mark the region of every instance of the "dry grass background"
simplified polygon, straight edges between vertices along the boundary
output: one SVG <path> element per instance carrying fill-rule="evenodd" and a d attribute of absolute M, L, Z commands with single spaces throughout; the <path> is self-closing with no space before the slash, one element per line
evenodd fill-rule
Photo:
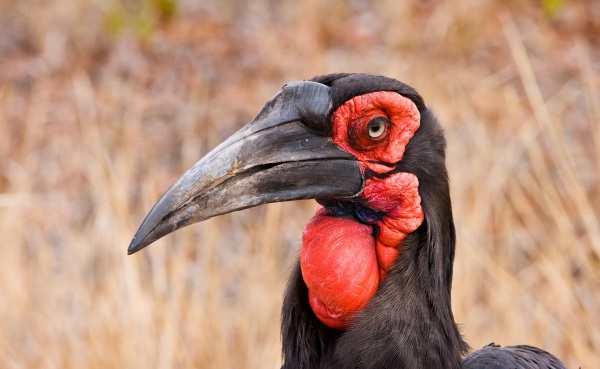
<path fill-rule="evenodd" d="M 342 70 L 388 75 L 415 86 L 447 126 L 449 171 L 459 240 L 453 292 L 454 312 L 468 342 L 475 348 L 488 343 L 537 345 L 553 352 L 572 368 L 600 368 L 600 2 L 592 0 L 505 2 L 491 0 L 346 2 L 339 0 L 296 2 L 151 0 L 111 1 L 91 0 L 69 1 L 1 0 L 0 9 L 0 368 L 277 368 L 280 364 L 279 313 L 286 277 L 299 247 L 301 230 L 314 209 L 314 202 L 274 204 L 217 218 L 182 230 L 134 256 L 126 256 L 126 247 L 142 219 L 163 191 L 202 155 L 250 119 L 285 82 Z"/>

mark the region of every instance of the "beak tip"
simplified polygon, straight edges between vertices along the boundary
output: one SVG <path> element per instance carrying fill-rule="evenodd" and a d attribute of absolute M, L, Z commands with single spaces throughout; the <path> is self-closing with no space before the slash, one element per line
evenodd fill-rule
<path fill-rule="evenodd" d="M 127 250 L 127 255 L 131 255 L 139 251 L 145 247 L 146 246 L 143 242 L 143 240 L 138 239 L 137 234 L 132 240 Z"/>
<path fill-rule="evenodd" d="M 130 255 L 131 255 L 138 251 L 136 245 L 134 245 L 135 239 L 134 239 L 130 245 L 127 250 L 127 254 Z"/>

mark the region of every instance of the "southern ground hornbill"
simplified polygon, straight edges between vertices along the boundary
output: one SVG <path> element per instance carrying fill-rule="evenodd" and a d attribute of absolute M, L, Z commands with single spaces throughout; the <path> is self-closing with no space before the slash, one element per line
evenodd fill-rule
<path fill-rule="evenodd" d="M 285 296 L 282 314 L 283 368 L 565 368 L 560 361 L 546 352 L 529 346 L 499 347 L 491 344 L 463 358 L 469 350 L 454 321 L 450 303 L 455 237 L 445 160 L 445 140 L 442 128 L 419 94 L 407 85 L 387 77 L 358 74 L 334 74 L 285 85 L 265 106 L 257 117 L 199 161 L 166 192 L 145 218 L 128 250 L 131 254 L 181 227 L 219 215 L 265 203 L 312 198 L 319 203 L 316 213 L 304 230 L 299 261 L 291 277 Z"/>

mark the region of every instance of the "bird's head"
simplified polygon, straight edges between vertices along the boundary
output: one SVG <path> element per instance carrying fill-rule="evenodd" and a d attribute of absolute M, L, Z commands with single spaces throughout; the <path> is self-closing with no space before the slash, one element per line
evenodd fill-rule
<path fill-rule="evenodd" d="M 160 238 L 184 226 L 219 215 L 267 203 L 312 198 L 319 202 L 317 212 L 305 228 L 300 258 L 303 279 L 308 288 L 310 306 L 321 322 L 332 328 L 345 329 L 376 292 L 380 282 L 391 272 L 401 254 L 404 239 L 420 228 L 431 228 L 452 214 L 439 214 L 450 210 L 444 155 L 445 143 L 442 130 L 420 96 L 413 88 L 390 78 L 360 74 L 335 74 L 287 84 L 265 106 L 257 117 L 205 156 L 168 189 L 146 217 L 128 248 L 130 254 L 140 250 Z M 449 237 L 453 238 L 453 227 L 450 223 Z"/>

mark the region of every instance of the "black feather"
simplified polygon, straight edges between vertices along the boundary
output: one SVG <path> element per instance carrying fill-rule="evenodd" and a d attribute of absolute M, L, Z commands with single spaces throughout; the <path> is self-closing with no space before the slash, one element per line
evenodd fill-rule
<path fill-rule="evenodd" d="M 364 176 L 383 176 L 398 172 L 414 173 L 419 178 L 419 192 L 424 215 L 423 224 L 403 241 L 400 256 L 366 307 L 347 330 L 343 331 L 328 328 L 317 319 L 308 302 L 308 290 L 302 278 L 299 263 L 295 267 L 286 291 L 282 313 L 283 369 L 386 368 L 437 369 L 564 369 L 564 365 L 556 358 L 542 350 L 527 346 L 499 347 L 491 345 L 473 353 L 462 361 L 469 348 L 460 335 L 451 310 L 451 291 L 456 239 L 445 159 L 446 143 L 443 130 L 433 112 L 427 108 L 422 98 L 412 87 L 386 77 L 344 73 L 316 77 L 311 80 L 331 86 L 332 107 L 327 116 L 317 116 L 306 113 L 301 114 L 304 124 L 323 135 L 331 136 L 333 112 L 346 101 L 356 96 L 377 91 L 394 91 L 412 100 L 420 111 L 421 117 L 420 127 L 406 146 L 403 157 L 392 172 L 382 175 L 367 171 Z M 364 204 L 350 202 L 358 200 L 320 199 L 321 203 L 333 212 L 367 223 L 382 216 L 366 209 Z"/>
<path fill-rule="evenodd" d="M 450 306 L 450 292 L 455 243 L 455 235 L 445 163 L 445 141 L 442 129 L 434 116 L 425 106 L 423 100 L 414 89 L 397 81 L 384 77 L 362 75 L 336 74 L 313 79 L 332 87 L 333 111 L 348 99 L 366 93 L 383 90 L 398 92 L 412 99 L 421 110 L 421 126 L 407 146 L 405 157 L 397 171 L 413 172 L 419 179 L 425 220 L 422 226 L 405 239 L 400 257 L 390 270 L 388 276 L 380 285 L 378 291 L 350 328 L 345 331 L 338 331 L 326 327 L 318 320 L 308 305 L 307 289 L 297 265 L 287 290 L 282 315 L 282 338 L 284 349 L 285 368 L 459 368 L 462 356 L 467 352 L 467 346 L 463 341 L 454 320 Z M 324 200 L 322 204 L 357 217 L 368 218 L 369 214 L 355 214 L 360 205 L 352 207 L 338 202 Z M 319 121 L 315 116 L 306 121 Z M 319 127 L 323 125 L 310 123 Z"/>
<path fill-rule="evenodd" d="M 416 105 L 420 112 L 425 110 L 426 106 L 422 98 L 416 90 L 409 86 L 403 83 L 388 77 L 363 74 L 358 74 L 340 73 L 315 77 L 311 80 L 332 87 L 332 104 L 331 113 L 345 102 L 357 96 L 378 91 L 394 91 L 412 100 Z"/>
<path fill-rule="evenodd" d="M 543 350 L 533 347 L 524 345 L 516 346 L 510 346 L 503 348 L 492 343 L 479 350 L 472 353 L 462 362 L 461 369 L 536 369 L 566 369 L 563 363 L 554 356 Z"/>

